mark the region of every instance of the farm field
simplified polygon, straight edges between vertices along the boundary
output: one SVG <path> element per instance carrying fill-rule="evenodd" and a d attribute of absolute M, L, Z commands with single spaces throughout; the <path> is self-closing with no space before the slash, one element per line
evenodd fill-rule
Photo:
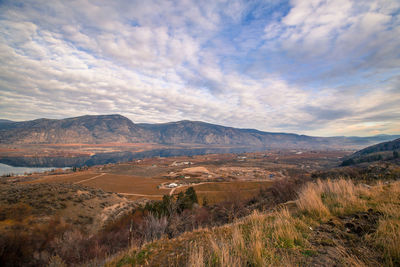
<path fill-rule="evenodd" d="M 330 166 L 337 165 L 341 157 L 349 152 L 335 151 L 266 151 L 266 152 L 234 154 L 214 154 L 183 157 L 185 156 L 162 158 L 150 158 L 123 163 L 100 165 L 61 174 L 54 173 L 36 174 L 23 181 L 23 183 L 61 183 L 76 184 L 119 194 L 131 200 L 160 200 L 165 195 L 175 194 L 185 190 L 190 186 L 194 187 L 197 193 L 200 205 L 205 198 L 207 203 L 211 204 L 234 199 L 242 200 L 249 199 L 261 189 L 269 186 L 275 180 L 295 175 L 308 175 L 313 171 Z M 177 186 L 168 186 L 175 183 Z"/>
<path fill-rule="evenodd" d="M 163 194 L 168 194 L 170 190 L 166 189 L 158 189 L 156 186 L 166 181 L 162 179 L 152 178 L 147 178 L 137 177 L 125 175 L 105 174 L 97 179 L 90 180 L 83 183 L 84 185 L 95 188 L 100 188 L 104 190 L 115 192 L 128 195 L 129 194 L 142 194 L 145 196 L 149 195 L 153 195 L 161 198 Z"/>
<path fill-rule="evenodd" d="M 270 181 L 236 181 L 232 182 L 214 182 L 198 184 L 193 186 L 197 194 L 200 205 L 205 201 L 209 204 L 214 204 L 225 201 L 240 200 L 247 200 L 258 193 L 260 189 L 265 189 L 273 183 Z M 174 193 L 184 192 L 189 186 L 184 186 L 177 189 Z"/>
<path fill-rule="evenodd" d="M 31 181 L 25 182 L 28 183 L 79 183 L 88 179 L 92 179 L 94 177 L 99 175 L 100 174 L 95 172 L 89 171 L 84 171 L 84 172 L 55 175 L 48 175 L 40 176 L 36 179 Z"/>
<path fill-rule="evenodd" d="M 90 171 L 84 171 L 84 173 L 74 173 L 62 175 L 50 175 L 31 181 L 25 183 L 68 183 L 77 184 L 103 190 L 109 192 L 114 192 L 125 196 L 129 199 L 133 199 L 134 200 L 142 198 L 161 199 L 164 194 L 168 194 L 170 190 L 168 189 L 158 189 L 157 186 L 166 181 L 163 179 L 138 177 L 126 175 L 121 175 L 106 173 L 101 173 Z"/>

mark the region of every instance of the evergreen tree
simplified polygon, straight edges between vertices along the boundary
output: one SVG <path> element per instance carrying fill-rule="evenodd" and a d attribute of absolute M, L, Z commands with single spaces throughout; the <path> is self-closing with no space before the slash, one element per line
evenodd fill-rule
<path fill-rule="evenodd" d="M 196 193 L 193 187 L 190 187 L 186 190 L 185 195 L 186 197 L 191 204 L 191 207 L 194 203 L 198 203 L 198 198 Z"/>
<path fill-rule="evenodd" d="M 185 202 L 185 196 L 183 192 L 179 192 L 178 196 L 177 197 L 176 204 L 178 213 L 182 212 L 186 207 Z"/>

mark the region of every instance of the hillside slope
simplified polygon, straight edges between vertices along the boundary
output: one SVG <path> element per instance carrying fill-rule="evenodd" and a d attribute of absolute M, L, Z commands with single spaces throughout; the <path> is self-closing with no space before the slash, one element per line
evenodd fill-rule
<path fill-rule="evenodd" d="M 10 180 L 2 180 L 0 187 L 0 266 L 48 266 L 49 257 L 55 254 L 62 255 L 68 255 L 71 264 L 77 261 L 81 261 L 89 256 L 91 249 L 96 247 L 85 245 L 89 248 L 83 252 L 76 249 L 83 240 L 85 244 L 89 243 L 91 238 L 99 236 L 105 227 L 138 205 L 121 196 L 114 193 L 110 193 L 76 184 L 47 183 L 31 184 L 25 182 L 16 184 L 14 177 Z"/>
<path fill-rule="evenodd" d="M 356 152 L 343 161 L 342 165 L 344 166 L 359 163 L 365 162 L 369 162 L 381 160 L 391 160 L 399 158 L 400 146 L 400 138 L 392 141 L 385 142 L 370 146 Z"/>
<path fill-rule="evenodd" d="M 355 156 L 361 156 L 379 152 L 388 151 L 392 151 L 399 150 L 400 148 L 400 138 L 392 141 L 380 143 L 366 148 L 359 151 L 353 154 Z"/>
<path fill-rule="evenodd" d="M 277 207 L 274 211 L 262 213 L 255 211 L 249 216 L 221 227 L 208 228 L 186 233 L 174 239 L 164 238 L 133 249 L 109 261 L 106 266 L 293 266 L 396 266 L 400 265 L 399 205 L 400 182 L 396 182 L 385 186 L 380 185 L 368 187 L 357 185 L 348 180 L 327 181 L 308 183 L 299 194 L 299 199 Z"/>

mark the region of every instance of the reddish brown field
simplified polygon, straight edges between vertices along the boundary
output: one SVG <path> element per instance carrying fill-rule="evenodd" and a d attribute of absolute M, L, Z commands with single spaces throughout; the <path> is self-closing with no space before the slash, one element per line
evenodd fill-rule
<path fill-rule="evenodd" d="M 166 181 L 162 179 L 137 177 L 125 175 L 106 174 L 95 179 L 84 182 L 81 184 L 88 186 L 96 188 L 100 188 L 104 190 L 126 194 L 138 194 L 146 196 L 149 195 L 156 195 L 162 197 L 162 195 L 169 193 L 170 189 L 157 189 L 157 185 L 158 185 Z"/>
<path fill-rule="evenodd" d="M 248 199 L 255 195 L 262 188 L 269 187 L 274 180 L 299 175 L 308 175 L 313 171 L 330 166 L 337 166 L 341 157 L 349 152 L 337 151 L 289 151 L 270 151 L 255 153 L 231 154 L 213 154 L 188 157 L 151 158 L 116 164 L 110 164 L 91 167 L 87 170 L 55 175 L 54 173 L 45 175 L 41 174 L 32 176 L 27 183 L 73 183 L 122 194 L 126 197 L 133 200 L 144 199 L 161 199 L 163 195 L 171 193 L 175 194 L 185 190 L 190 186 L 194 187 L 198 195 L 201 204 L 205 197 L 210 204 L 227 200 L 242 199 Z M 113 148 L 115 144 L 101 144 L 97 145 L 81 145 L 92 149 L 97 146 L 102 149 L 108 147 Z M 161 184 L 165 185 L 173 182 L 177 183 L 179 188 L 171 189 L 165 187 L 159 188 Z M 152 145 L 150 144 L 125 144 L 135 149 L 143 145 Z M 62 145 L 71 148 L 82 144 Z"/>
<path fill-rule="evenodd" d="M 209 204 L 213 204 L 224 201 L 245 200 L 249 199 L 260 191 L 260 189 L 269 187 L 273 183 L 270 181 L 236 181 L 234 182 L 227 182 L 205 183 L 197 185 L 192 185 L 197 193 L 199 199 L 199 203 L 203 203 L 205 197 Z M 188 186 L 182 187 L 175 190 L 174 194 L 175 193 L 186 190 Z"/>
<path fill-rule="evenodd" d="M 89 171 L 85 171 L 87 172 L 82 172 L 66 174 L 58 175 L 51 175 L 43 176 L 35 180 L 26 182 L 27 183 L 75 183 L 79 182 L 83 180 L 89 179 L 98 175 L 100 174 L 95 172 Z"/>
<path fill-rule="evenodd" d="M 62 175 L 53 175 L 45 176 L 35 180 L 27 182 L 25 183 L 69 183 L 78 184 L 95 188 L 101 189 L 108 192 L 114 192 L 119 193 L 131 199 L 146 198 L 157 199 L 161 199 L 164 194 L 169 194 L 170 189 L 158 189 L 157 186 L 166 181 L 165 179 L 155 178 L 146 178 L 128 175 L 122 175 L 106 173 L 101 173 L 90 171 L 86 171 L 84 172 L 74 173 Z"/>

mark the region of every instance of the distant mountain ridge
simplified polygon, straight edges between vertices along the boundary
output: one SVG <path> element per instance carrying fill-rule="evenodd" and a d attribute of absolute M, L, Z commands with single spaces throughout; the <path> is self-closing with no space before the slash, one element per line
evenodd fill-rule
<path fill-rule="evenodd" d="M 196 121 L 177 121 L 179 122 L 174 122 L 159 124 L 137 124 L 141 127 L 152 132 L 157 137 L 157 141 L 161 143 L 170 144 L 188 143 L 203 144 L 242 145 L 262 146 L 272 142 L 277 142 L 281 143 L 288 142 L 295 142 L 310 141 L 316 138 L 313 137 L 286 133 L 272 133 L 264 132 L 252 129 L 241 129 L 223 126 Z"/>
<path fill-rule="evenodd" d="M 150 141 L 149 137 L 149 133 L 137 126 L 127 118 L 120 115 L 107 115 L 91 116 L 87 115 L 85 116 L 58 120 L 52 119 L 40 119 L 29 121 L 0 124 L 0 143 L 36 144 L 45 143 L 86 143 L 90 144 L 114 142 L 146 142 Z"/>
<path fill-rule="evenodd" d="M 397 138 L 400 136 L 352 137 L 316 137 L 287 133 L 277 133 L 265 132 L 253 129 L 241 129 L 223 126 L 196 121 L 184 121 L 156 124 L 136 124 L 124 116 L 115 114 L 113 115 L 88 115 L 57 120 L 53 119 L 40 119 L 22 122 L 0 121 L 0 143 L 5 144 L 63 144 L 80 143 L 95 144 L 115 142 L 122 143 L 144 143 L 222 145 L 231 146 L 262 146 L 274 148 L 336 148 L 356 146 L 360 147 Z"/>

